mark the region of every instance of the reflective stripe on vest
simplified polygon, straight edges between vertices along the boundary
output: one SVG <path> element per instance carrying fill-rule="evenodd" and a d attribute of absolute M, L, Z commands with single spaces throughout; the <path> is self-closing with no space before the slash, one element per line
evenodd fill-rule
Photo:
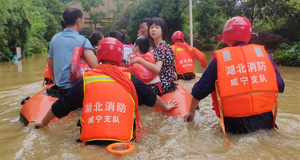
<path fill-rule="evenodd" d="M 274 106 L 276 92 L 278 92 L 276 76 L 275 70 L 263 46 L 255 45 L 248 45 L 246 46 L 229 47 L 216 51 L 214 54 L 217 60 L 218 87 L 225 117 L 244 117 L 264 113 L 272 110 Z"/>
<path fill-rule="evenodd" d="M 91 141 L 99 140 L 112 141 L 124 141 L 124 142 L 132 140 L 134 133 L 134 109 L 135 103 L 131 95 L 119 84 L 115 80 L 110 77 L 106 75 L 97 73 L 97 69 L 92 69 L 83 74 L 84 86 L 84 95 L 83 106 L 81 114 L 81 124 L 82 128 L 81 133 L 80 140 L 84 142 Z M 131 77 L 129 72 L 126 72 L 127 76 Z"/>
<path fill-rule="evenodd" d="M 224 61 L 228 61 L 232 60 L 231 57 L 229 50 L 224 50 L 226 51 L 222 51 L 223 57 L 224 57 Z"/>
<path fill-rule="evenodd" d="M 96 76 L 86 77 L 84 80 L 85 83 L 88 83 L 100 81 L 115 81 L 115 80 L 108 76 L 104 75 L 102 76 Z"/>

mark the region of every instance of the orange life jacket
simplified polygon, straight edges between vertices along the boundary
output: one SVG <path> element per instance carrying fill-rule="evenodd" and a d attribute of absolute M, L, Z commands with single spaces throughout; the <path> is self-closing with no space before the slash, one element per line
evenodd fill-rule
<path fill-rule="evenodd" d="M 223 110 L 223 115 L 226 117 L 246 117 L 272 111 L 276 100 L 276 94 L 278 91 L 276 76 L 275 70 L 264 47 L 259 45 L 247 45 L 245 46 L 228 47 L 214 52 L 214 56 L 217 60 L 217 73 L 218 79 L 216 83 L 220 97 Z M 216 94 L 212 93 L 214 109 L 215 109 L 217 115 L 219 115 L 218 103 L 216 101 Z"/>
<path fill-rule="evenodd" d="M 178 43 L 173 44 L 172 47 L 173 50 L 175 55 L 175 68 L 178 75 L 183 75 L 186 73 L 194 73 L 194 62 L 193 57 L 194 57 L 192 53 L 192 47 L 191 47 L 184 43 L 176 42 Z"/>
<path fill-rule="evenodd" d="M 91 69 L 83 73 L 84 89 L 84 95 L 83 106 L 81 116 L 81 125 L 82 127 L 80 140 L 84 142 L 97 140 L 114 141 L 129 141 L 133 139 L 134 133 L 135 108 L 137 101 L 136 102 L 127 89 L 125 89 L 123 84 L 118 83 L 117 81 L 106 74 L 97 68 L 98 67 L 108 65 L 104 64 L 99 66 L 98 65 L 95 69 Z M 127 69 L 110 65 L 110 67 L 117 68 L 120 72 L 115 72 L 118 74 L 124 74 L 118 77 L 124 78 L 131 78 L 130 74 Z M 123 80 L 124 83 L 128 81 Z M 136 89 L 133 87 L 134 91 Z"/>
<path fill-rule="evenodd" d="M 139 63 L 134 63 L 130 65 L 129 68 L 130 73 L 131 73 L 141 80 L 145 83 L 149 83 L 150 82 L 159 75 L 147 69 L 146 67 Z M 140 57 L 149 62 L 155 64 L 156 62 L 155 63 L 154 53 L 149 51 L 149 52 L 146 53 L 142 55 L 139 55 L 137 52 L 135 55 L 136 57 Z"/>
<path fill-rule="evenodd" d="M 53 82 L 54 80 L 50 73 L 48 64 L 47 63 L 44 74 L 44 79 L 48 81 L 47 82 L 46 85 L 50 84 L 52 80 Z M 44 82 L 45 84 L 45 81 Z"/>
<path fill-rule="evenodd" d="M 50 73 L 48 64 L 47 63 L 44 74 L 44 78 L 48 78 L 52 80 L 53 80 L 53 79 Z"/>

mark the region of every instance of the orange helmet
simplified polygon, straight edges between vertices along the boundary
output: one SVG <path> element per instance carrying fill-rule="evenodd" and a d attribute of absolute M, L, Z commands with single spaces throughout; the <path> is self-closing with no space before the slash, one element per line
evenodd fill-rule
<path fill-rule="evenodd" d="M 238 16 L 236 17 L 234 17 L 228 20 L 224 27 L 223 32 L 223 39 L 224 43 L 226 43 L 232 41 L 239 41 L 248 43 L 251 37 L 252 31 L 252 26 L 250 22 L 247 18 Z"/>
<path fill-rule="evenodd" d="M 183 41 L 184 41 L 184 36 L 183 32 L 179 31 L 177 31 L 173 33 L 172 37 L 172 41 L 174 44 L 175 40 L 179 39 Z"/>
<path fill-rule="evenodd" d="M 123 52 L 124 52 L 123 48 L 123 44 L 118 40 L 114 38 L 110 37 L 106 38 L 105 38 L 99 42 L 99 44 L 97 52 L 97 56 L 98 64 L 100 60 L 108 60 L 116 62 L 120 65 L 122 63 L 123 57 Z"/>

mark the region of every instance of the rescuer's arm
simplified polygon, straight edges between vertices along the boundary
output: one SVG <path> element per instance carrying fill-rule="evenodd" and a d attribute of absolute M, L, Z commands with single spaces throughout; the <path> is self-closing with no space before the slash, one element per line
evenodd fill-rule
<path fill-rule="evenodd" d="M 193 97 L 191 102 L 191 106 L 188 113 L 185 115 L 184 116 L 184 120 L 187 121 L 193 121 L 196 108 L 197 108 L 200 101 L 201 100 L 198 100 Z"/>
<path fill-rule="evenodd" d="M 53 64 L 53 58 L 49 57 L 47 58 L 48 66 L 48 67 L 50 74 L 53 78 L 54 81 L 55 76 L 54 78 Z"/>
<path fill-rule="evenodd" d="M 84 56 L 90 67 L 90 68 L 94 68 L 98 65 L 97 61 L 97 57 L 95 55 L 93 51 L 94 48 L 93 47 L 88 39 L 85 39 L 85 41 L 83 47 L 83 52 Z"/>
<path fill-rule="evenodd" d="M 53 63 L 53 56 L 54 52 L 53 49 L 54 45 L 53 47 L 53 41 L 51 40 L 49 48 L 49 54 L 47 60 L 49 72 L 55 82 L 54 72 Z"/>
<path fill-rule="evenodd" d="M 200 100 L 204 98 L 209 95 L 209 94 L 215 90 L 215 82 L 217 79 L 217 60 L 214 58 L 208 66 L 204 72 L 202 76 L 198 82 L 196 82 L 192 89 L 191 95 L 192 93 L 193 97 L 199 100 Z"/>
<path fill-rule="evenodd" d="M 207 96 L 212 92 L 215 90 L 215 82 L 217 79 L 217 62 L 215 58 L 214 58 L 208 66 L 207 68 L 198 82 L 197 81 L 192 89 L 192 93 L 191 93 L 193 97 L 191 102 L 191 106 L 189 112 L 184 116 L 184 120 L 187 121 L 191 121 L 194 119 L 195 109 L 197 108 L 199 101 Z"/>
<path fill-rule="evenodd" d="M 52 109 L 50 109 L 42 120 L 43 121 L 33 121 L 32 124 L 29 125 L 32 125 L 36 128 L 42 128 L 48 125 L 49 122 L 54 118 L 55 118 L 55 116 L 52 111 Z"/>
<path fill-rule="evenodd" d="M 204 68 L 208 67 L 207 66 L 207 61 L 204 53 L 203 53 L 199 50 L 197 48 L 193 47 L 192 51 L 194 55 L 194 56 L 197 60 L 201 62 L 201 66 Z"/>
<path fill-rule="evenodd" d="M 98 65 L 97 60 L 97 58 L 92 50 L 88 49 L 89 50 L 85 50 L 84 55 L 84 56 L 90 67 L 90 68 L 94 68 Z"/>
<path fill-rule="evenodd" d="M 276 74 L 277 83 L 278 89 L 280 93 L 283 93 L 284 91 L 285 84 L 276 66 L 270 54 L 268 54 L 269 58 L 271 61 L 275 70 Z"/>

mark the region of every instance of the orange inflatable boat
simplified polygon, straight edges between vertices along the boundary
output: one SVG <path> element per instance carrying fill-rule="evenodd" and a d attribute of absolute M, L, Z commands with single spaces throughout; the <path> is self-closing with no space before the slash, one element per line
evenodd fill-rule
<path fill-rule="evenodd" d="M 167 93 L 161 96 L 161 99 L 167 104 L 169 100 L 177 100 L 179 104 L 179 106 L 168 111 L 163 113 L 173 116 L 183 116 L 189 111 L 191 103 L 192 97 L 192 95 L 185 90 L 182 86 L 178 85 L 177 84 L 176 90 L 170 93 Z M 163 111 L 158 107 L 155 107 L 156 111 L 161 112 Z"/>
<path fill-rule="evenodd" d="M 24 104 L 20 112 L 20 121 L 24 123 L 26 126 L 33 120 L 41 121 L 43 118 L 47 113 L 51 107 L 54 102 L 58 99 L 57 97 L 53 97 L 47 94 L 46 91 L 47 89 L 52 87 L 54 85 L 52 84 L 50 85 L 49 85 L 39 92 L 32 97 L 31 98 L 29 97 L 25 98 L 21 103 L 22 104 Z M 55 118 L 50 121 L 58 120 Z"/>

